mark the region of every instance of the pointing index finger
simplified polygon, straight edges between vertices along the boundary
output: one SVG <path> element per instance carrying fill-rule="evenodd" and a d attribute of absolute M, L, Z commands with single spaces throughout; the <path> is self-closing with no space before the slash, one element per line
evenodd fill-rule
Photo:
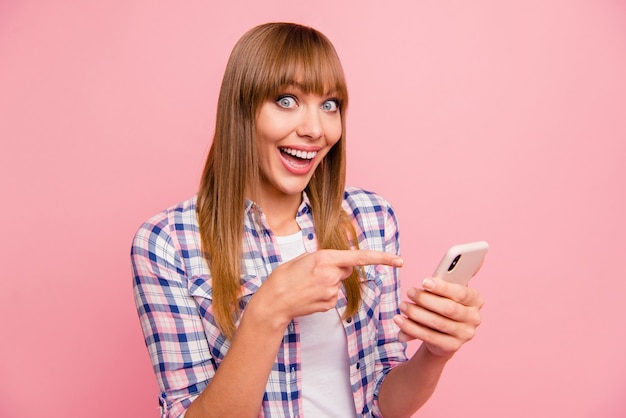
<path fill-rule="evenodd" d="M 396 267 L 402 267 L 403 263 L 402 258 L 394 254 L 379 251 L 369 250 L 344 250 L 337 252 L 337 265 L 341 267 L 346 267 L 363 266 L 381 264 Z"/>

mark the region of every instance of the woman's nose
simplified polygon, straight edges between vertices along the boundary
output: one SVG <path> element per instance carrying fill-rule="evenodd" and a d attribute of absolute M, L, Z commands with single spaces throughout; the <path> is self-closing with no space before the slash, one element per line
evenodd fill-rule
<path fill-rule="evenodd" d="M 316 139 L 320 138 L 323 134 L 323 127 L 322 122 L 320 116 L 320 109 L 313 107 L 308 107 L 303 110 L 302 117 L 296 130 L 296 133 L 300 136 L 305 137 L 311 139 Z"/>

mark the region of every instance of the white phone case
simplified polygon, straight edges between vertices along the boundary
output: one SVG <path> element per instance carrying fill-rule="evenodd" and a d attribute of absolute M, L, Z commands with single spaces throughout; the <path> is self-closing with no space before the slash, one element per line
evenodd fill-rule
<path fill-rule="evenodd" d="M 487 242 L 483 241 L 455 245 L 451 247 L 445 254 L 434 273 L 432 277 L 440 278 L 449 282 L 467 285 L 471 278 L 478 272 L 482 265 L 489 246 Z"/>

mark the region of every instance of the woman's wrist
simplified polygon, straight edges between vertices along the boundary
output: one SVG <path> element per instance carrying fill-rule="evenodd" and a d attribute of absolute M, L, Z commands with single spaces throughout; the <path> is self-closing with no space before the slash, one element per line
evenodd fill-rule
<path fill-rule="evenodd" d="M 437 364 L 445 365 L 454 355 L 454 353 L 446 354 L 439 354 L 434 352 L 429 348 L 427 343 L 422 343 L 421 345 L 413 357 L 420 357 L 420 359 L 434 365 Z"/>
<path fill-rule="evenodd" d="M 253 323 L 254 328 L 270 333 L 278 333 L 283 334 L 285 329 L 291 321 L 287 316 L 281 313 L 275 300 L 274 300 L 263 292 L 260 289 L 251 299 L 243 313 L 242 321 Z"/>

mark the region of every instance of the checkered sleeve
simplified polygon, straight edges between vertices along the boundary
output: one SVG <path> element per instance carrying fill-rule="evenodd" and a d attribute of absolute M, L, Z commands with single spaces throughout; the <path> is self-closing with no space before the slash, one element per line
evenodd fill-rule
<path fill-rule="evenodd" d="M 382 283 L 376 353 L 377 357 L 375 374 L 376 380 L 375 393 L 372 412 L 374 416 L 379 416 L 380 412 L 378 408 L 378 394 L 384 378 L 393 367 L 407 360 L 406 350 L 407 344 L 398 341 L 398 335 L 399 329 L 393 321 L 393 317 L 399 313 L 400 290 L 400 283 L 397 268 L 390 268 Z M 384 244 L 386 252 L 400 255 L 400 247 L 398 223 L 396 216 L 391 206 L 385 202 L 381 207 L 384 212 Z"/>
<path fill-rule="evenodd" d="M 159 401 L 162 417 L 170 417 L 183 416 L 186 409 L 200 392 L 205 388 L 215 372 L 201 318 L 197 306 L 188 290 L 186 273 L 182 253 L 178 248 L 170 211 L 166 211 L 150 219 L 137 232 L 132 243 L 131 258 L 133 278 L 134 296 L 140 322 L 146 344 L 161 393 Z M 176 224 L 176 228 L 180 228 L 181 224 Z"/>

